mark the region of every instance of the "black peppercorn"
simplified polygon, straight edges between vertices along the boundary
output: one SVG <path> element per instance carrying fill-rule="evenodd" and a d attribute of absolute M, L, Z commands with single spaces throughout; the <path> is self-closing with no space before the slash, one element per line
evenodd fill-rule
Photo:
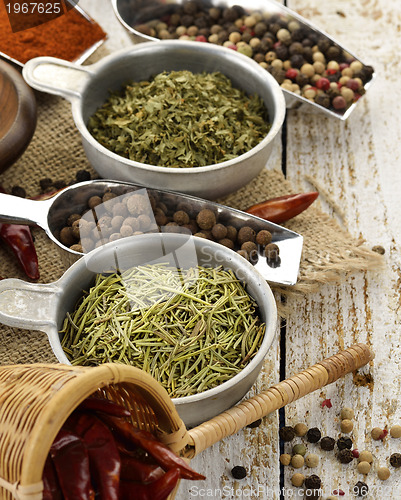
<path fill-rule="evenodd" d="M 299 69 L 305 62 L 304 57 L 300 54 L 293 54 L 290 58 L 291 67 Z"/>
<path fill-rule="evenodd" d="M 320 52 L 324 53 L 328 50 L 331 45 L 330 41 L 327 38 L 323 37 L 319 39 L 317 44 L 320 51 Z"/>
<path fill-rule="evenodd" d="M 62 180 L 56 180 L 58 181 L 54 181 L 53 186 L 56 190 L 63 189 L 65 186 L 66 188 L 66 182 Z"/>
<path fill-rule="evenodd" d="M 401 467 L 401 454 L 399 453 L 393 453 L 390 457 L 390 463 L 393 467 L 397 468 Z"/>
<path fill-rule="evenodd" d="M 352 447 L 352 441 L 350 438 L 344 437 L 340 437 L 337 441 L 337 446 L 339 450 L 347 449 L 351 449 Z"/>
<path fill-rule="evenodd" d="M 320 442 L 321 449 L 325 451 L 331 451 L 334 449 L 335 443 L 335 439 L 334 439 L 330 437 L 326 436 L 322 438 Z"/>
<path fill-rule="evenodd" d="M 315 99 L 315 103 L 325 108 L 329 108 L 331 103 L 330 97 L 326 94 L 320 94 L 322 95 L 317 95 Z"/>
<path fill-rule="evenodd" d="M 246 426 L 249 428 L 256 428 L 260 426 L 262 422 L 262 419 L 259 419 L 255 421 L 248 425 Z"/>
<path fill-rule="evenodd" d="M 278 46 L 274 48 L 274 50 L 278 59 L 285 60 L 288 58 L 288 48 L 284 45 L 278 45 Z"/>
<path fill-rule="evenodd" d="M 80 182 L 87 181 L 91 179 L 91 175 L 89 171 L 83 169 L 78 171 L 77 171 L 75 176 L 77 181 Z"/>
<path fill-rule="evenodd" d="M 293 427 L 289 426 L 285 426 L 279 429 L 279 436 L 282 441 L 288 442 L 293 440 L 295 436 L 295 431 Z"/>
<path fill-rule="evenodd" d="M 327 60 L 339 60 L 341 55 L 341 51 L 339 47 L 335 46 L 332 46 L 328 48 L 326 52 L 326 56 Z"/>
<path fill-rule="evenodd" d="M 321 433 L 319 429 L 315 427 L 314 428 L 310 428 L 307 432 L 306 437 L 307 441 L 311 443 L 317 443 L 321 438 Z"/>
<path fill-rule="evenodd" d="M 320 477 L 314 474 L 305 478 L 304 484 L 307 489 L 311 489 L 311 490 L 315 489 L 319 489 L 321 485 L 321 481 Z"/>
<path fill-rule="evenodd" d="M 48 178 L 42 178 L 44 179 L 40 179 L 39 182 L 40 187 L 43 192 L 47 191 L 53 186 L 53 182 L 52 179 Z"/>
<path fill-rule="evenodd" d="M 237 480 L 243 479 L 245 478 L 247 474 L 246 469 L 242 466 L 234 466 L 231 471 L 231 473 L 234 479 L 239 479 Z"/>
<path fill-rule="evenodd" d="M 359 496 L 366 496 L 368 493 L 369 489 L 367 484 L 361 481 L 358 481 L 355 485 L 353 489 L 353 494 Z"/>
<path fill-rule="evenodd" d="M 354 458 L 354 456 L 351 450 L 347 448 L 343 448 L 345 449 L 341 449 L 337 455 L 338 460 L 342 463 L 345 464 L 347 464 L 351 462 Z"/>
<path fill-rule="evenodd" d="M 300 42 L 305 38 L 306 34 L 304 29 L 302 28 L 298 28 L 291 33 L 292 39 L 295 42 Z"/>
<path fill-rule="evenodd" d="M 24 188 L 16 185 L 17 186 L 13 186 L 11 190 L 11 194 L 18 197 L 25 198 L 26 196 L 26 192 Z"/>

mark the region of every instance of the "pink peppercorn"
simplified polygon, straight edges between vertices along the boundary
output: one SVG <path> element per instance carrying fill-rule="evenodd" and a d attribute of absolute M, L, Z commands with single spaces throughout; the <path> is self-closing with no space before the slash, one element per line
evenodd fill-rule
<path fill-rule="evenodd" d="M 205 36 L 203 35 L 200 35 L 196 36 L 195 40 L 201 42 L 207 42 L 207 40 Z"/>
<path fill-rule="evenodd" d="M 293 68 L 289 68 L 286 72 L 285 74 L 286 78 L 288 78 L 292 80 L 295 80 L 298 74 L 299 73 L 297 69 Z"/>
<path fill-rule="evenodd" d="M 335 110 L 341 110 L 346 108 L 346 103 L 345 99 L 341 96 L 337 96 L 333 99 L 332 104 Z"/>
<path fill-rule="evenodd" d="M 357 81 L 353 79 L 349 79 L 346 83 L 346 87 L 350 88 L 351 90 L 356 91 L 359 89 L 359 85 L 358 81 Z"/>
<path fill-rule="evenodd" d="M 349 67 L 349 64 L 344 62 L 342 63 L 340 63 L 339 68 L 341 72 L 344 69 Z"/>
<path fill-rule="evenodd" d="M 335 490 L 333 491 L 333 495 L 342 496 L 346 495 L 345 494 L 345 492 L 343 490 L 339 489 L 340 490 Z"/>
<path fill-rule="evenodd" d="M 360 455 L 358 450 L 357 449 L 353 449 L 355 450 L 352 450 L 352 455 L 353 453 L 354 458 L 359 458 L 359 454 Z"/>
<path fill-rule="evenodd" d="M 315 84 L 317 88 L 325 91 L 329 89 L 330 87 L 330 81 L 326 78 L 322 77 L 318 79 Z"/>

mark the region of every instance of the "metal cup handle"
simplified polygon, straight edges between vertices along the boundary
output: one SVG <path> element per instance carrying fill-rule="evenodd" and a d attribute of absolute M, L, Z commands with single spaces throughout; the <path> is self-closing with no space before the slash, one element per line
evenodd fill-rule
<path fill-rule="evenodd" d="M 64 60 L 52 57 L 37 57 L 28 61 L 25 65 L 22 72 L 24 78 L 29 85 L 38 90 L 61 96 L 71 101 L 77 98 L 81 98 L 83 89 L 92 75 L 88 66 L 84 67 Z"/>

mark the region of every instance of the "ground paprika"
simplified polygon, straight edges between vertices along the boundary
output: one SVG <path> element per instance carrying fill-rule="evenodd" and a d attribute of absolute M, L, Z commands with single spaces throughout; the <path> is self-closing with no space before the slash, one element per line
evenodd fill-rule
<path fill-rule="evenodd" d="M 97 42 L 105 38 L 106 34 L 98 24 L 87 19 L 75 8 L 52 20 L 29 29 L 13 32 L 9 20 L 4 2 L 0 2 L 0 51 L 10 57 L 23 64 L 36 56 L 52 56 L 71 61 L 76 60 L 80 55 Z"/>

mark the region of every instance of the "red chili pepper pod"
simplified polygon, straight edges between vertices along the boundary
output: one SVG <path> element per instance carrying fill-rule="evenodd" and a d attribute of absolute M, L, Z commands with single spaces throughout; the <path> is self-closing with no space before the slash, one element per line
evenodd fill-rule
<path fill-rule="evenodd" d="M 103 399 L 92 397 L 85 399 L 79 406 L 80 409 L 98 411 L 112 416 L 121 417 L 131 417 L 130 411 L 114 402 L 106 399 Z"/>
<path fill-rule="evenodd" d="M 12 251 L 19 262 L 26 275 L 30 278 L 36 280 L 40 278 L 39 271 L 38 260 L 31 232 L 29 226 L 17 224 L 0 223 L 0 239 L 7 244 Z M 0 193 L 6 193 L 6 191 L 0 186 Z"/>
<path fill-rule="evenodd" d="M 88 453 L 84 444 L 78 436 L 65 429 L 61 429 L 55 439 L 49 452 L 54 463 L 59 483 L 65 500 L 94 500 L 95 494 L 91 481 Z"/>
<path fill-rule="evenodd" d="M 164 470 L 158 465 L 145 463 L 135 458 L 128 456 L 123 455 L 121 458 L 121 472 L 120 476 L 122 480 L 133 481 L 137 481 L 143 483 L 153 482 L 161 477 L 165 474 Z"/>
<path fill-rule="evenodd" d="M 100 498 L 110 500 L 118 500 L 119 496 L 119 486 L 121 463 L 120 457 L 113 435 L 107 426 L 94 415 L 87 413 L 81 413 L 74 424 L 74 431 L 82 440 L 88 453 L 89 457 L 90 470 L 96 487 L 100 494 Z"/>
<path fill-rule="evenodd" d="M 280 224 L 298 215 L 305 210 L 315 201 L 319 194 L 318 192 L 310 192 L 308 193 L 303 193 L 287 195 L 278 197 L 253 205 L 246 210 L 247 213 L 260 217 L 271 222 Z"/>
<path fill-rule="evenodd" d="M 48 454 L 45 464 L 42 478 L 43 482 L 43 500 L 62 500 L 62 496 L 59 483 L 57 479 L 56 471 L 52 459 Z"/>
<path fill-rule="evenodd" d="M 180 478 L 180 470 L 177 468 L 172 468 L 159 479 L 149 484 L 145 484 L 129 481 L 120 481 L 120 500 L 166 500 L 177 484 Z"/>
<path fill-rule="evenodd" d="M 148 452 L 161 467 L 166 470 L 176 468 L 180 468 L 181 477 L 185 479 L 199 480 L 206 478 L 192 469 L 182 458 L 178 456 L 170 449 L 165 445 L 157 440 L 152 434 L 146 431 L 136 429 L 133 425 L 126 421 L 110 416 L 101 417 L 114 430 L 124 439 Z"/>

